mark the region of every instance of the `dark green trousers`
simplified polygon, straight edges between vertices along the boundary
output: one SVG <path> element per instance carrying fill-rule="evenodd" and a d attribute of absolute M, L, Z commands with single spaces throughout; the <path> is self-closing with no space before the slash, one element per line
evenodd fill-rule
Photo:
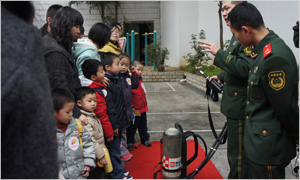
<path fill-rule="evenodd" d="M 253 162 L 249 161 L 248 165 L 249 169 L 248 171 L 249 173 L 248 178 L 251 179 L 285 179 L 285 170 L 286 166 L 290 163 L 287 163 L 275 166 L 271 165 L 268 166 L 264 165 L 257 164 Z"/>
<path fill-rule="evenodd" d="M 227 117 L 227 132 L 228 136 L 227 147 L 227 154 L 230 170 L 228 177 L 228 179 L 248 179 L 248 161 L 245 155 L 243 143 L 244 143 L 244 132 L 245 120 L 240 120 L 232 119 Z"/>

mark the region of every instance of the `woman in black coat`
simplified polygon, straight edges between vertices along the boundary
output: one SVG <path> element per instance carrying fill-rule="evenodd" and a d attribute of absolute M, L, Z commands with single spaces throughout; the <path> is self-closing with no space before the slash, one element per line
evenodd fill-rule
<path fill-rule="evenodd" d="M 80 81 L 78 77 L 78 72 L 75 64 L 73 55 L 71 50 L 74 40 L 78 39 L 80 32 L 80 26 L 82 26 L 84 20 L 80 12 L 70 7 L 65 6 L 59 9 L 56 14 L 53 18 L 50 25 L 51 29 L 50 34 L 43 37 L 44 52 L 45 58 L 46 67 L 48 72 L 48 77 L 50 81 L 51 90 L 59 88 L 65 89 L 70 92 L 74 95 L 75 89 L 81 87 Z M 79 109 L 75 103 L 73 114 L 74 117 L 87 122 L 87 118 L 80 113 Z"/>

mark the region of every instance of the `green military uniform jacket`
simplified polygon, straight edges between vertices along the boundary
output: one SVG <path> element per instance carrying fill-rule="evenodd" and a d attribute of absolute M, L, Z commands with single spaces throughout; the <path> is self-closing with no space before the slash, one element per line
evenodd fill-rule
<path fill-rule="evenodd" d="M 292 135 L 298 136 L 299 132 L 299 120 L 298 97 L 298 73 L 296 60 L 293 53 L 283 40 L 276 35 L 273 31 L 270 31 L 259 43 L 253 50 L 251 56 L 254 60 L 251 65 L 249 73 L 247 99 L 244 144 L 247 157 L 254 162 L 263 165 L 277 165 L 289 162 L 296 154 L 296 148 L 295 139 Z"/>
<path fill-rule="evenodd" d="M 251 60 L 251 48 L 245 48 L 238 42 L 234 36 L 232 36 L 229 48 L 225 51 L 221 49 L 216 54 L 214 61 L 214 64 L 225 71 L 217 75 L 223 84 L 223 93 L 221 105 L 221 112 L 225 115 L 230 118 L 237 119 L 244 119 L 245 117 L 246 98 L 247 88 L 247 83 L 249 67 Z"/>

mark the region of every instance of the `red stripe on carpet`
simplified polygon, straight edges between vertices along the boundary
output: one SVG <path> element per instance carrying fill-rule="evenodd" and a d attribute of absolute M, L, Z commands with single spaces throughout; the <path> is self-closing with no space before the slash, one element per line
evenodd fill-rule
<path fill-rule="evenodd" d="M 129 161 L 125 162 L 125 170 L 130 172 L 130 176 L 131 176 L 135 179 L 153 179 L 153 175 L 162 165 L 158 165 L 154 170 L 154 167 L 161 161 L 160 146 L 160 141 L 153 141 L 151 147 L 147 147 L 141 144 L 137 149 L 133 149 L 133 150 L 129 152 L 133 154 L 133 158 Z M 214 165 L 210 160 L 205 167 L 196 175 L 194 179 L 223 179 L 223 178 L 218 171 Z M 198 152 L 198 156 L 187 168 L 187 176 L 196 169 L 204 159 L 205 153 L 199 144 Z M 194 154 L 194 141 L 190 139 L 187 143 L 187 156 L 189 160 Z M 163 177 L 161 173 L 158 173 L 157 178 L 162 179 Z"/>

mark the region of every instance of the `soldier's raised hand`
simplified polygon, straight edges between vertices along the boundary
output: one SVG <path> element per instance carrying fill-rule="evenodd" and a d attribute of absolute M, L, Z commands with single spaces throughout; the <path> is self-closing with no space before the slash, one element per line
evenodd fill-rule
<path fill-rule="evenodd" d="M 201 44 L 203 44 L 199 46 L 205 48 L 205 50 L 200 51 L 202 52 L 208 52 L 215 56 L 218 51 L 220 48 L 221 47 L 219 47 L 215 44 L 210 42 L 204 41 L 200 41 Z"/>

